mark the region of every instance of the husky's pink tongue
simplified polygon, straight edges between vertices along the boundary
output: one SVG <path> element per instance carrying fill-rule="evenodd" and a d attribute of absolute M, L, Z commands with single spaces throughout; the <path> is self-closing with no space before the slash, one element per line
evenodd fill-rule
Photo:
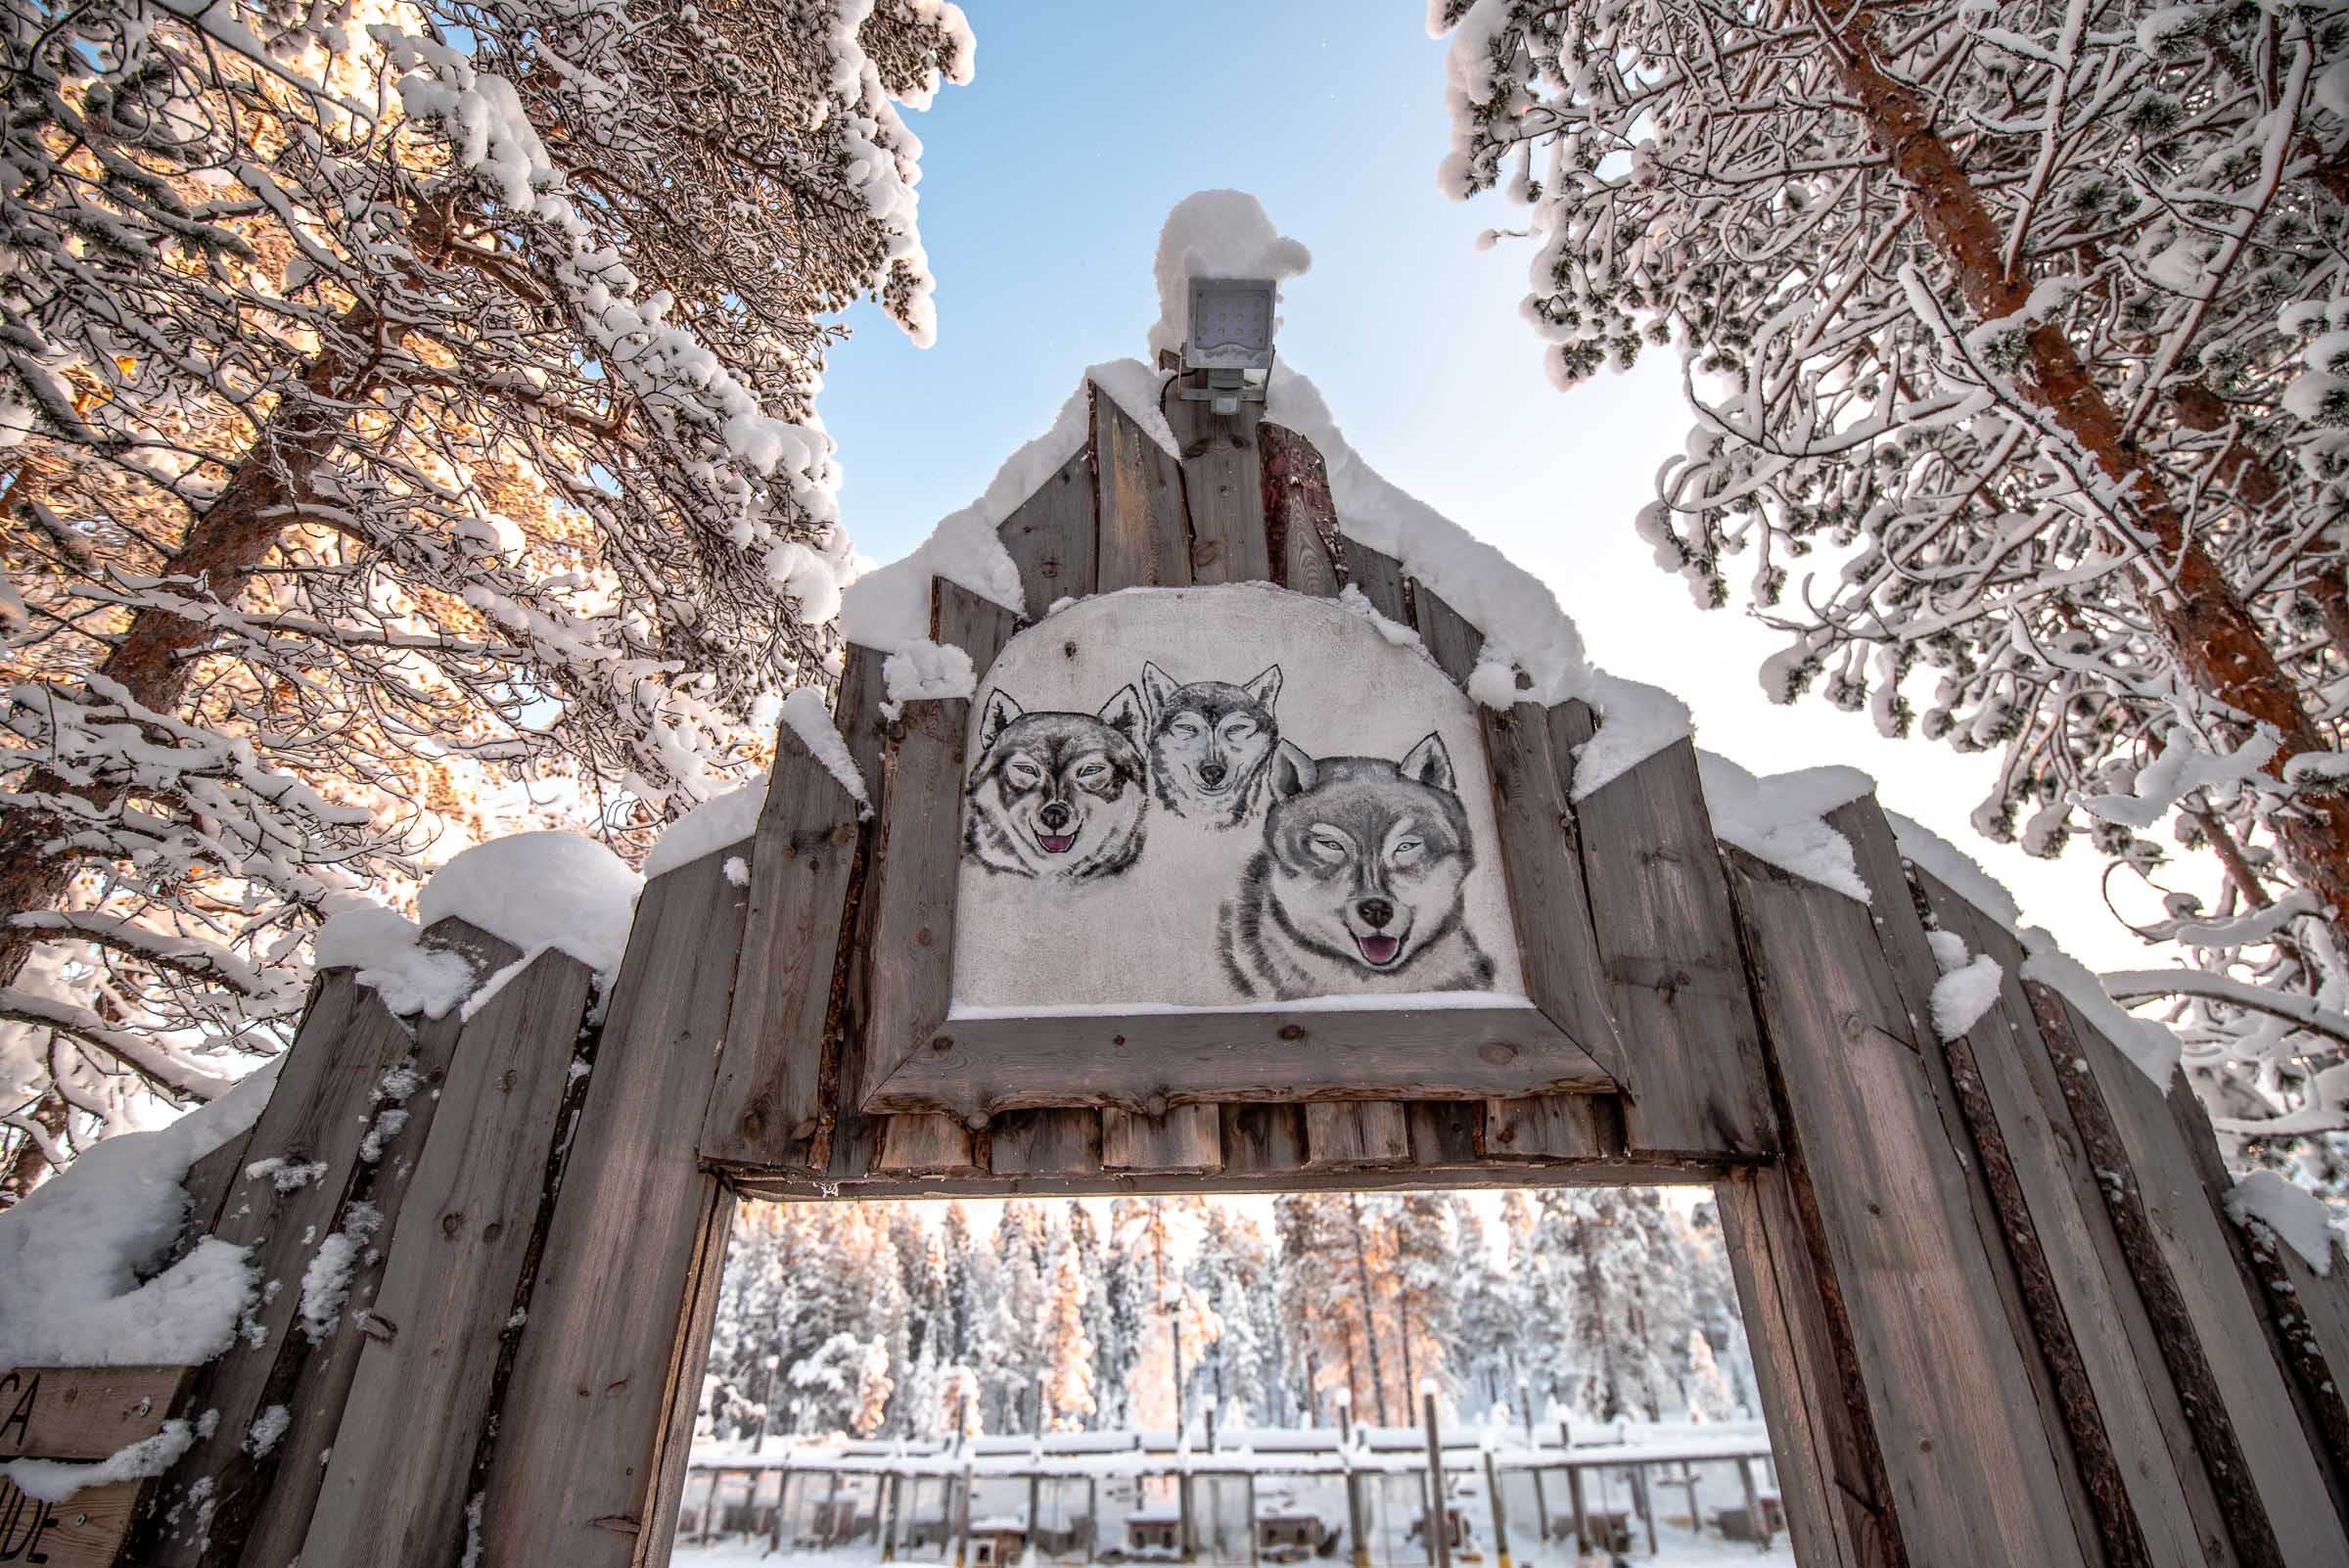
<path fill-rule="evenodd" d="M 1075 835 L 1050 835 L 1038 834 L 1038 843 L 1047 853 L 1067 853 L 1075 843 Z"/>
<path fill-rule="evenodd" d="M 1382 966 L 1394 960 L 1400 947 L 1400 939 L 1383 933 L 1357 937 L 1358 944 L 1366 961 L 1375 966 Z"/>

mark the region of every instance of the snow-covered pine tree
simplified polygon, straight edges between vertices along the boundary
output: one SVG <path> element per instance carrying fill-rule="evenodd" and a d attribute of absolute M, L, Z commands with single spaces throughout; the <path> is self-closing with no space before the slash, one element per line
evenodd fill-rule
<path fill-rule="evenodd" d="M 1401 1347 L 1405 1390 L 1418 1390 L 1429 1377 L 1449 1381 L 1456 1393 L 1461 1385 L 1448 1361 L 1457 1338 L 1461 1240 L 1453 1231 L 1451 1201 L 1443 1193 L 1420 1191 L 1399 1194 L 1389 1201 L 1384 1218 L 1390 1234 L 1388 1246 L 1394 1261 L 1388 1297 L 1394 1316 L 1395 1341 Z"/>
<path fill-rule="evenodd" d="M 750 773 L 764 753 L 760 701 L 825 675 L 824 632 L 850 548 L 836 519 L 830 446 L 811 411 L 831 309 L 872 295 L 919 338 L 931 332 L 930 285 L 914 224 L 917 145 L 895 110 L 967 74 L 972 45 L 958 10 L 939 0 L 749 0 L 732 6 L 442 0 L 307 7 L 124 4 L 22 10 L 0 43 L 12 94 L 0 169 L 0 1203 L 126 1113 L 124 1086 L 201 1100 L 234 1077 L 234 1052 L 274 1049 L 300 999 L 302 939 L 338 893 L 397 885 L 442 829 L 478 826 L 500 779 L 560 775 L 622 841 Z"/>
<path fill-rule="evenodd" d="M 1111 1203 L 1107 1239 L 1103 1251 L 1102 1300 L 1104 1327 L 1096 1342 L 1095 1395 L 1100 1425 L 1112 1428 L 1130 1427 L 1134 1422 L 1133 1389 L 1146 1323 L 1156 1305 L 1158 1286 L 1136 1218 L 1145 1200 L 1121 1196 Z"/>
<path fill-rule="evenodd" d="M 2215 899 L 2156 882 L 2166 910 L 2143 934 L 2188 943 L 2205 967 L 2135 978 L 2133 995 L 2177 994 L 2190 1057 L 2225 1131 L 2284 1139 L 2349 1127 L 2340 952 L 2349 925 L 2349 817 L 2341 730 L 2349 664 L 2349 16 L 2332 7 L 2028 0 L 1725 8 L 1698 0 L 1433 0 L 1431 25 L 1449 30 L 1453 146 L 1440 178 L 1458 197 L 1502 185 L 1536 243 L 1526 308 L 1561 386 L 1674 343 L 1700 419 L 1638 528 L 1704 605 L 1743 597 L 1789 640 L 1763 677 L 1780 701 L 1813 686 L 1882 727 L 2003 756 L 1977 826 L 2050 854 L 2083 826 L 2119 867 L 2166 878 L 2161 822 L 2220 878 Z"/>
<path fill-rule="evenodd" d="M 1043 1328 L 1043 1403 L 1048 1428 L 1057 1431 L 1082 1431 L 1096 1411 L 1093 1390 L 1093 1348 L 1085 1329 L 1088 1287 L 1080 1252 L 1075 1246 L 1063 1246 L 1059 1251 L 1048 1281 L 1046 1314 Z"/>

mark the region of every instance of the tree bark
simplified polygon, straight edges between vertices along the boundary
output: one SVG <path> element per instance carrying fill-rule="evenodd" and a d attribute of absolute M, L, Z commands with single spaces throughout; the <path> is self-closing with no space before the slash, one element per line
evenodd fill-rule
<path fill-rule="evenodd" d="M 159 576 L 191 581 L 196 592 L 232 606 L 244 593 L 291 522 L 287 509 L 307 492 L 316 473 L 348 427 L 342 409 L 366 394 L 366 386 L 344 385 L 346 371 L 342 357 L 329 349 L 312 362 L 241 459 L 218 496 L 198 517 Z M 17 811 L 0 828 L 0 988 L 14 983 L 40 936 L 15 923 L 19 913 L 61 906 L 84 854 L 51 848 L 59 822 L 43 813 Z M 191 656 L 209 633 L 207 624 L 161 607 L 139 609 L 94 672 L 122 686 L 134 702 L 154 711 L 170 713 L 184 697 L 197 663 Z M 37 771 L 26 784 L 30 793 L 75 793 L 101 812 L 121 799 L 118 787 L 73 787 L 52 774 Z M 345 328 L 366 336 L 371 316 L 345 316 Z"/>
<path fill-rule="evenodd" d="M 2027 336 L 2028 369 L 2017 386 L 2076 440 L 2117 491 L 2135 496 L 2131 518 L 2143 539 L 2113 538 L 2120 549 L 2154 557 L 2134 576 L 2139 600 L 2195 690 L 2246 716 L 2229 738 L 2240 745 L 2260 723 L 2272 726 L 2282 742 L 2267 770 L 2279 780 L 2291 758 L 2329 749 L 2247 608 L 2214 559 L 2189 532 L 2162 474 L 2123 433 L 2123 420 L 2055 322 L 2042 322 Z M 1906 183 L 1922 228 L 1977 317 L 1986 321 L 2019 314 L 2029 299 L 2028 280 L 2006 274 L 1995 219 L 1916 92 L 1888 75 L 1874 56 L 1870 20 L 1857 6 L 1839 26 L 1814 11 L 1842 83 L 1895 173 Z M 2327 795 L 2303 797 L 2274 819 L 2280 850 L 2295 880 L 2316 894 L 2336 936 L 2349 947 L 2349 800 Z"/>

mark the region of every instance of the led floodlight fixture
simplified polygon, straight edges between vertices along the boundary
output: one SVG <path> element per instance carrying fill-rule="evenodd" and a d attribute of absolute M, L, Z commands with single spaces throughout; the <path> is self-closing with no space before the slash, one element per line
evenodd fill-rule
<path fill-rule="evenodd" d="M 1250 371 L 1267 377 L 1274 358 L 1272 346 L 1275 282 L 1266 279 L 1193 277 L 1190 281 L 1190 328 L 1184 353 L 1184 369 L 1206 372 L 1206 386 L 1183 389 L 1186 400 L 1207 400 L 1217 415 L 1232 416 L 1242 400 L 1264 400 L 1264 381 L 1249 382 Z"/>

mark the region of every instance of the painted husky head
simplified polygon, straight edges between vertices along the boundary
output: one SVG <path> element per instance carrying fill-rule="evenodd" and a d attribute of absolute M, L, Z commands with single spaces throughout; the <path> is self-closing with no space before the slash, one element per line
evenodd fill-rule
<path fill-rule="evenodd" d="M 1269 668 L 1242 686 L 1220 681 L 1176 682 L 1154 663 L 1144 663 L 1141 685 L 1146 710 L 1152 787 L 1160 802 L 1177 815 L 1219 827 L 1234 826 L 1250 818 L 1261 805 L 1267 771 L 1279 741 L 1273 711 L 1283 678 L 1278 665 Z"/>
<path fill-rule="evenodd" d="M 1265 822 L 1265 852 L 1249 870 L 1262 884 L 1281 933 L 1311 952 L 1379 974 L 1400 970 L 1460 925 L 1464 880 L 1473 864 L 1473 849 L 1448 751 L 1432 732 L 1398 761 L 1362 758 L 1312 759 L 1292 744 L 1282 743 L 1268 772 L 1273 801 Z"/>
<path fill-rule="evenodd" d="M 1097 715 L 1061 712 L 1027 713 L 1001 689 L 991 692 L 982 717 L 978 760 L 968 780 L 965 854 L 994 871 L 1071 881 L 1121 874 L 1142 852 L 1145 806 L 1144 761 L 1137 740 L 1143 724 L 1140 700 L 1129 684 L 1110 699 Z"/>

